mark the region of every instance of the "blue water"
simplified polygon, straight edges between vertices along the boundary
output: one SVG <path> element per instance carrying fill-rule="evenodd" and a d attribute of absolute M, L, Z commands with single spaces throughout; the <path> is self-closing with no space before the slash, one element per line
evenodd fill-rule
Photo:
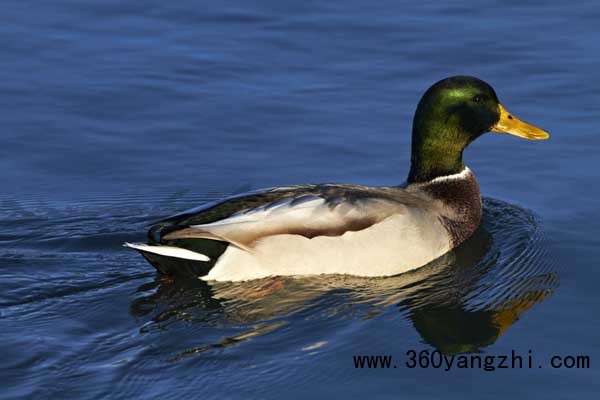
<path fill-rule="evenodd" d="M 290 397 L 459 398 L 585 398 L 600 392 L 599 292 L 596 260 L 600 254 L 598 195 L 600 80 L 600 8 L 596 2 L 541 2 L 489 1 L 443 5 L 438 2 L 327 2 L 305 1 L 160 2 L 82 1 L 33 2 L 8 0 L 0 12 L 0 398 L 269 398 Z M 529 142 L 505 135 L 486 134 L 467 149 L 464 159 L 476 174 L 486 201 L 483 229 L 462 248 L 424 269 L 389 279 L 359 279 L 348 277 L 274 278 L 242 284 L 205 285 L 198 281 L 162 280 L 138 254 L 121 248 L 122 242 L 143 240 L 147 224 L 161 217 L 233 193 L 261 187 L 310 182 L 335 182 L 386 185 L 402 183 L 408 171 L 412 114 L 422 93 L 435 81 L 454 74 L 471 74 L 490 82 L 510 112 L 551 132 L 550 142 Z M 534 354 L 533 369 L 409 369 L 403 364 L 410 349 L 470 355 Z M 352 355 L 393 355 L 398 369 L 354 369 Z M 553 369 L 549 363 L 553 355 L 587 355 L 592 359 L 590 369 Z"/>

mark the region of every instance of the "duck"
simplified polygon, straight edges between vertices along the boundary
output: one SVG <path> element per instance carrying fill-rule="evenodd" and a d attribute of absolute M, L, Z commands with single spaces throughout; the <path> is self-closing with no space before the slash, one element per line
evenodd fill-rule
<path fill-rule="evenodd" d="M 463 162 L 463 152 L 468 145 L 487 132 L 507 134 L 529 140 L 547 140 L 550 136 L 548 132 L 516 117 L 501 104 L 493 88 L 481 79 L 469 76 L 454 76 L 438 81 L 426 90 L 418 103 L 413 119 L 410 168 L 405 182 L 397 186 L 367 186 L 344 184 L 311 184 L 270 188 L 233 196 L 173 215 L 157 222 L 149 228 L 147 243 L 124 243 L 126 247 L 137 250 L 162 274 L 175 275 L 182 271 L 206 281 L 243 281 L 278 276 L 298 276 L 328 274 L 344 274 L 362 277 L 390 277 L 421 267 L 451 251 L 471 236 L 482 222 L 482 197 L 474 172 Z"/>

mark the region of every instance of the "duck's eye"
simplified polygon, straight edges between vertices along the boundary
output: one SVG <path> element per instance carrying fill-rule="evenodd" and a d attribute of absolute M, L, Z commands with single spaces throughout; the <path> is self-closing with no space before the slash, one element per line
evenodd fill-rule
<path fill-rule="evenodd" d="M 472 101 L 476 103 L 480 103 L 484 101 L 484 97 L 483 96 L 478 94 L 479 95 L 475 95 L 472 99 Z"/>

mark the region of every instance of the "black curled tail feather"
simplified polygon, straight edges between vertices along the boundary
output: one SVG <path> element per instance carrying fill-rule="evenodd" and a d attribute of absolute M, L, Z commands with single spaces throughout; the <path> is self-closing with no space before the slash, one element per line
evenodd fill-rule
<path fill-rule="evenodd" d="M 172 232 L 183 228 L 175 224 L 168 222 L 161 222 L 154 225 L 149 229 L 148 234 L 148 240 L 149 244 L 157 245 L 160 244 L 166 244 L 166 241 L 162 240 L 164 236 Z"/>

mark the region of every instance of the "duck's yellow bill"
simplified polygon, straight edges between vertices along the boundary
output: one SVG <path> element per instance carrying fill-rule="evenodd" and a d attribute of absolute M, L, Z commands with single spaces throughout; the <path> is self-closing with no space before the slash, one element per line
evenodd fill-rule
<path fill-rule="evenodd" d="M 498 122 L 492 127 L 491 131 L 509 134 L 530 140 L 547 140 L 550 136 L 548 132 L 542 129 L 521 120 L 517 118 L 510 113 L 499 103 L 500 118 Z"/>

